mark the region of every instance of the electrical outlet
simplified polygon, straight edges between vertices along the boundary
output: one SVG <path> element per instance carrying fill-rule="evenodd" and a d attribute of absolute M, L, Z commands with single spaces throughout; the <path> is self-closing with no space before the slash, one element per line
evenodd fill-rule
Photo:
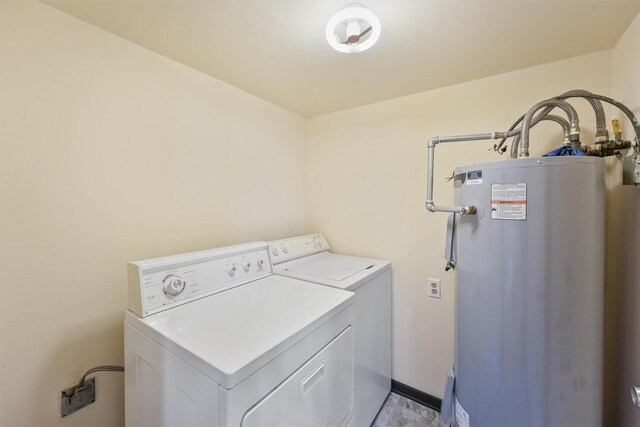
<path fill-rule="evenodd" d="M 430 279 L 432 278 L 428 279 L 428 284 L 427 289 L 429 297 L 441 299 L 441 281 L 438 279 Z"/>

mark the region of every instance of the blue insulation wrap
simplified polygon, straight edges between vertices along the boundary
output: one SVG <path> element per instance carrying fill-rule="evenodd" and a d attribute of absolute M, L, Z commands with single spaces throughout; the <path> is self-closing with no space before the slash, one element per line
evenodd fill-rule
<path fill-rule="evenodd" d="M 561 156 L 584 156 L 585 154 L 584 152 L 579 149 L 568 146 L 563 146 L 563 147 L 553 150 L 542 157 Z"/>

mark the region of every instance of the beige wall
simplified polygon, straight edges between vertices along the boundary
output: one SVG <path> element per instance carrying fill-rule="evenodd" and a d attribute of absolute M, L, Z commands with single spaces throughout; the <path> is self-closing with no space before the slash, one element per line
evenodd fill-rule
<path fill-rule="evenodd" d="M 640 210 L 640 190 L 627 186 L 620 186 L 620 162 L 610 162 L 611 172 L 608 177 L 607 233 L 608 237 L 607 252 L 608 263 L 607 282 L 607 331 L 605 356 L 606 360 L 606 416 L 612 426 L 629 427 L 640 427 L 640 410 L 634 407 L 629 396 L 629 390 L 632 385 L 640 385 L 640 259 L 640 220 L 638 214 Z M 640 118 L 640 16 L 639 14 L 613 50 L 613 96 L 629 107 Z M 616 114 L 624 126 L 625 138 L 633 138 L 632 128 L 626 117 L 620 114 Z"/>
<path fill-rule="evenodd" d="M 0 316 L 0 426 L 119 426 L 123 419 L 122 374 L 98 374 L 98 402 L 64 420 L 59 420 L 59 389 L 74 382 L 83 370 L 99 363 L 122 363 L 122 315 L 125 304 L 125 261 L 252 240 L 274 238 L 322 230 L 336 251 L 390 259 L 394 264 L 394 378 L 439 397 L 442 392 L 445 373 L 453 361 L 453 272 L 443 272 L 444 214 L 428 214 L 424 208 L 426 166 L 425 143 L 429 136 L 502 130 L 536 101 L 576 87 L 612 94 L 639 111 L 640 26 L 639 17 L 614 49 L 306 120 L 230 86 L 36 2 L 0 1 Z M 608 320 L 617 333 L 608 335 L 608 391 L 613 397 L 607 411 L 625 427 L 636 425 L 639 412 L 628 403 L 628 386 L 640 382 L 640 348 L 632 326 L 638 325 L 638 268 L 633 257 L 637 228 L 620 223 L 637 224 L 635 190 L 616 186 L 616 160 L 610 159 L 609 229 Z M 438 147 L 436 201 L 451 203 L 453 190 L 444 179 L 455 166 L 498 158 L 485 142 Z M 560 134 L 554 124 L 544 123 L 533 131 L 533 155 L 555 147 Z M 431 277 L 443 279 L 441 300 L 426 298 L 426 279 Z M 593 115 L 585 102 L 576 102 L 587 135 L 592 133 Z"/>
<path fill-rule="evenodd" d="M 77 380 L 85 369 L 98 364 L 123 363 L 122 319 L 126 301 L 126 261 L 252 240 L 276 238 L 302 233 L 304 201 L 305 119 L 37 2 L 0 2 L 0 301 L 0 393 L 0 425 L 4 427 L 25 426 L 114 426 L 123 425 L 123 382 L 121 373 L 98 374 L 96 403 L 62 421 L 59 417 L 59 390 Z"/>
<path fill-rule="evenodd" d="M 389 259 L 393 262 L 394 276 L 393 303 L 393 378 L 436 396 L 442 396 L 446 372 L 453 364 L 453 334 L 454 272 L 444 273 L 445 262 L 443 258 L 446 215 L 427 213 L 424 206 L 426 171 L 426 140 L 432 136 L 495 131 L 507 129 L 514 120 L 538 101 L 574 88 L 582 88 L 605 94 L 611 92 L 611 50 L 509 73 L 311 119 L 308 126 L 306 231 L 323 231 L 336 251 Z M 437 153 L 435 196 L 438 203 L 452 204 L 453 189 L 445 179 L 456 166 L 501 158 L 489 150 L 493 142 L 439 145 Z M 555 124 L 543 123 L 532 132 L 532 155 L 538 155 L 560 144 L 561 133 Z M 593 113 L 585 101 L 576 101 L 586 134 L 583 140 L 592 141 Z M 429 277 L 442 279 L 442 300 L 427 298 L 426 282 Z"/>

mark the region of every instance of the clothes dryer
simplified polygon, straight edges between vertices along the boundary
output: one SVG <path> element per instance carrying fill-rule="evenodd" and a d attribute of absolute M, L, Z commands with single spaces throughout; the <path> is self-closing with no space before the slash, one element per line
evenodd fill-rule
<path fill-rule="evenodd" d="M 129 309 L 125 314 L 125 405 L 127 426 L 295 426 L 347 426 L 353 417 L 353 351 L 354 293 L 273 274 L 266 243 L 253 243 L 206 251 L 129 263 Z"/>
<path fill-rule="evenodd" d="M 269 241 L 269 250 L 275 274 L 293 278 L 313 282 L 337 289 L 355 292 L 355 425 L 359 427 L 370 426 L 385 400 L 391 388 L 391 296 L 392 277 L 391 263 L 387 261 L 335 254 L 329 251 L 330 246 L 322 234 L 315 234 L 273 241 Z"/>

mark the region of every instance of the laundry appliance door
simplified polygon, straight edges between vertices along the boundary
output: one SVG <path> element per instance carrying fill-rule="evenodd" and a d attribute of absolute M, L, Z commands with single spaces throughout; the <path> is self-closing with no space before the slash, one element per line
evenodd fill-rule
<path fill-rule="evenodd" d="M 353 328 L 348 327 L 287 379 L 248 411 L 243 418 L 241 427 L 296 426 L 312 427 L 317 426 L 336 427 L 346 425 L 351 419 L 353 412 L 354 375 L 353 370 Z"/>

